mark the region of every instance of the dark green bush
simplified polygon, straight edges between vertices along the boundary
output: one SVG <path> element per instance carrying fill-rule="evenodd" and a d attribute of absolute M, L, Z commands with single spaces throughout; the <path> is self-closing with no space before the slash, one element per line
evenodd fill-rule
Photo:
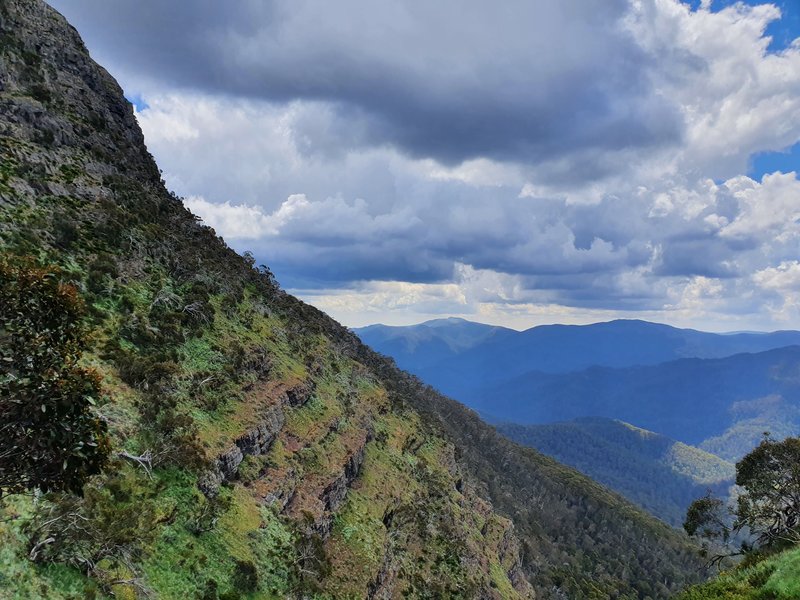
<path fill-rule="evenodd" d="M 256 591 L 259 584 L 258 571 L 256 566 L 252 561 L 246 560 L 237 560 L 233 577 L 234 585 L 237 591 L 248 593 Z"/>
<path fill-rule="evenodd" d="M 106 424 L 95 415 L 91 407 L 100 396 L 100 377 L 95 371 L 78 366 L 86 341 L 81 319 L 85 309 L 74 287 L 60 284 L 55 270 L 36 267 L 29 261 L 0 260 L 0 433 L 0 492 L 20 492 L 31 489 L 80 491 L 89 477 L 100 472 L 107 460 L 110 449 Z"/>

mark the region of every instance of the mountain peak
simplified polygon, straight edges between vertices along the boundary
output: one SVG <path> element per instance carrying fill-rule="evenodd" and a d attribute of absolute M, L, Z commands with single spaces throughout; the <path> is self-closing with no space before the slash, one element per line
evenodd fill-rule
<path fill-rule="evenodd" d="M 420 325 L 431 327 L 464 324 L 478 324 L 471 321 L 469 321 L 463 318 L 450 316 L 450 317 L 434 319 L 430 320 L 420 323 Z"/>
<path fill-rule="evenodd" d="M 121 170 L 155 186 L 160 185 L 160 173 L 152 157 L 147 150 L 131 104 L 126 100 L 118 83 L 101 67 L 92 60 L 77 32 L 62 16 L 40 0 L 5 0 L 0 7 L 1 25 L 5 34 L 2 41 L 4 72 L 0 75 L 3 95 L 15 95 L 14 119 L 5 119 L 5 137 L 20 140 L 45 142 L 48 149 L 79 148 L 93 158 L 98 168 L 103 162 L 112 161 Z"/>

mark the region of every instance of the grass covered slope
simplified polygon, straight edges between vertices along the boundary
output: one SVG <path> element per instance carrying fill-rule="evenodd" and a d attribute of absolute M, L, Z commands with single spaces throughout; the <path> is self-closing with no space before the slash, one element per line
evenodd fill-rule
<path fill-rule="evenodd" d="M 711 489 L 719 496 L 726 496 L 735 476 L 734 465 L 704 451 L 649 431 L 641 429 L 620 421 L 601 418 L 582 418 L 573 421 L 543 425 L 502 424 L 497 426 L 499 431 L 514 441 L 536 449 L 563 463 L 571 466 L 622 495 L 654 515 L 678 528 L 683 522 L 690 503 Z"/>
<path fill-rule="evenodd" d="M 281 291 L 268 272 L 237 255 L 165 190 L 129 106 L 114 80 L 90 59 L 75 30 L 40 0 L 8 0 L 0 4 L 0 246 L 4 256 L 23 255 L 60 267 L 62 279 L 75 285 L 86 302 L 93 344 L 85 362 L 102 374 L 104 395 L 96 408 L 108 424 L 117 456 L 105 474 L 86 485 L 84 497 L 15 498 L 4 502 L 0 524 L 0 597 L 80 598 L 84 597 L 317 598 L 525 598 L 535 589 L 537 598 L 663 598 L 698 577 L 695 555 L 683 537 L 571 469 L 506 440 L 462 406 L 423 386 L 325 315 Z M 128 455 L 151 456 L 151 468 L 144 469 Z M 30 562 L 33 543 L 53 537 Z"/>
<path fill-rule="evenodd" d="M 678 595 L 676 600 L 795 600 L 800 597 L 800 548 L 795 548 L 764 559 L 750 566 L 744 566 L 722 573 L 714 580 L 706 584 L 693 587 Z"/>

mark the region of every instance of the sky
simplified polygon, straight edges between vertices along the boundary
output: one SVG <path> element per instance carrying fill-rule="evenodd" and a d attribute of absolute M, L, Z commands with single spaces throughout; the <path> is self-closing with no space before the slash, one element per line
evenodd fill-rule
<path fill-rule="evenodd" d="M 51 0 L 82 34 L 91 54 L 117 78 L 135 108 L 147 142 L 171 190 L 239 252 L 250 251 L 274 272 L 282 286 L 350 327 L 379 322 L 400 325 L 451 315 L 520 329 L 545 323 L 586 323 L 619 318 L 638 318 L 712 331 L 800 329 L 800 0 L 760 2 L 649 0 L 382 0 L 240 0 L 232 3 L 213 0 Z"/>

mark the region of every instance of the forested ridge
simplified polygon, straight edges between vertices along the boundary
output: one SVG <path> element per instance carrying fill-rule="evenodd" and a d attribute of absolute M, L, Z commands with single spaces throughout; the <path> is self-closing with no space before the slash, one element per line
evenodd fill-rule
<path fill-rule="evenodd" d="M 673 526 L 680 527 L 691 502 L 709 490 L 720 496 L 727 497 L 733 484 L 735 465 L 699 449 L 623 422 L 600 418 L 583 418 L 568 422 L 543 425 L 500 424 L 498 430 L 513 440 L 536 449 L 578 470 L 621 494 L 639 506 Z"/>

